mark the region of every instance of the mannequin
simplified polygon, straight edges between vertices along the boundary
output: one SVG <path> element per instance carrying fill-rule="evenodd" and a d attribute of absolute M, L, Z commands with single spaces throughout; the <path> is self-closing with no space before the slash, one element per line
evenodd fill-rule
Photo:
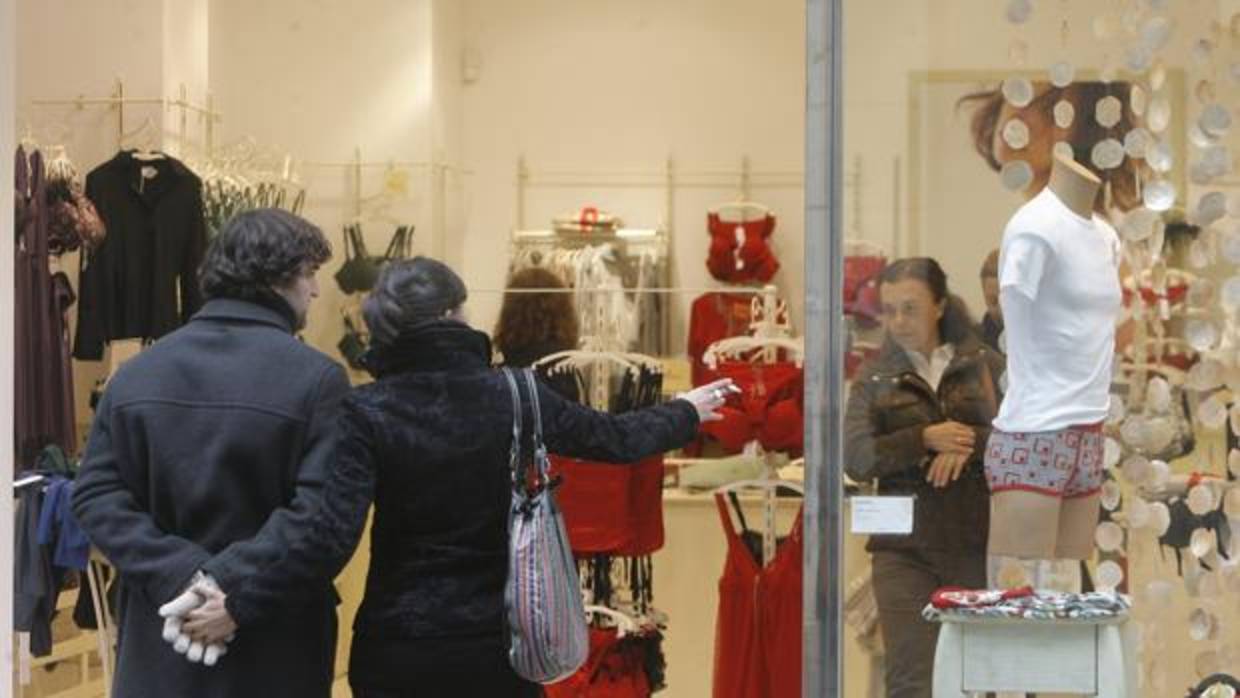
<path fill-rule="evenodd" d="M 1091 171 L 1069 158 L 1055 157 L 1046 189 L 1020 209 L 1005 229 L 1000 266 L 1000 302 L 1005 320 L 1009 358 L 1008 391 L 987 450 L 986 467 L 992 491 L 988 551 L 992 558 L 988 575 L 991 587 L 1031 584 L 1035 586 L 1071 586 L 1050 583 L 1046 576 L 1051 565 L 1037 561 L 1085 559 L 1092 554 L 1094 529 L 1098 521 L 1103 439 L 1100 428 L 1109 404 L 1109 381 L 1120 303 L 1118 238 L 1113 228 L 1094 214 L 1101 182 Z M 1019 560 L 1024 579 L 1013 575 L 1012 557 Z"/>

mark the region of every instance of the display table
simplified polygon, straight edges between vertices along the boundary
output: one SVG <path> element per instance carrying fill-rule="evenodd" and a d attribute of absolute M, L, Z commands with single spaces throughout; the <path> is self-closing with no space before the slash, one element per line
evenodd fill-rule
<path fill-rule="evenodd" d="M 1126 698 L 1138 695 L 1135 638 L 1126 616 L 1094 621 L 1072 620 L 1033 620 L 960 616 L 942 616 L 935 660 L 933 698 L 955 698 L 976 692 L 999 691 L 1082 694 L 1107 698 Z"/>

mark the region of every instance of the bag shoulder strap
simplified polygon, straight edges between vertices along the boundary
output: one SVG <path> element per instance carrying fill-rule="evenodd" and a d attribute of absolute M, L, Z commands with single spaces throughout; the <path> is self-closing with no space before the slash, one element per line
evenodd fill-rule
<path fill-rule="evenodd" d="M 541 456 L 545 461 L 546 449 L 543 439 L 543 433 L 540 403 L 537 387 L 532 369 L 525 368 L 523 372 L 530 398 L 534 422 L 533 445 L 536 457 Z"/>
<path fill-rule="evenodd" d="M 512 403 L 513 412 L 512 433 L 512 442 L 510 450 L 510 466 L 514 485 L 521 480 L 520 476 L 522 471 L 520 455 L 520 444 L 523 425 L 521 400 L 519 386 L 511 370 L 503 367 L 502 372 L 507 382 Z"/>
<path fill-rule="evenodd" d="M 406 259 L 409 257 L 411 245 L 411 227 L 402 225 L 397 230 L 390 241 L 383 258 L 386 262 L 399 259 Z"/>

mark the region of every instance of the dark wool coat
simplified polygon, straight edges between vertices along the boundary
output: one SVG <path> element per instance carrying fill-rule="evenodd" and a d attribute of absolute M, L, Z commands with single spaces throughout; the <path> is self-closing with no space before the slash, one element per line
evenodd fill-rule
<path fill-rule="evenodd" d="M 304 536 L 291 546 L 287 555 L 228 594 L 229 611 L 243 625 L 260 622 L 312 581 L 330 578 L 348 561 L 362 532 L 369 507 L 374 503 L 369 572 L 364 599 L 356 618 L 350 682 L 359 685 L 425 690 L 427 695 L 513 695 L 515 676 L 507 664 L 503 592 L 507 569 L 507 517 L 511 493 L 509 458 L 514 410 L 504 375 L 491 367 L 488 337 L 459 323 L 442 320 L 408 331 L 394 348 L 371 359 L 378 381 L 352 391 L 342 407 L 339 446 L 322 500 L 323 506 Z M 684 445 L 696 436 L 698 421 L 696 409 L 684 400 L 620 415 L 598 412 L 566 400 L 541 383 L 539 393 L 546 445 L 552 453 L 627 464 Z M 533 422 L 527 398 L 525 421 L 527 435 Z"/>
<path fill-rule="evenodd" d="M 158 607 L 183 591 L 197 569 L 212 573 L 226 591 L 270 564 L 305 527 L 308 512 L 318 500 L 333 445 L 336 412 L 349 384 L 341 366 L 292 337 L 289 315 L 248 302 L 218 298 L 209 302 L 186 326 L 165 337 L 122 366 L 109 383 L 97 412 L 73 498 L 73 511 L 92 542 L 120 571 L 122 587 L 118 604 L 119 644 L 113 698 L 278 698 L 327 698 L 330 694 L 336 637 L 335 596 L 327 577 L 311 582 L 294 605 L 244 628 L 215 667 L 191 664 L 163 641 Z"/>

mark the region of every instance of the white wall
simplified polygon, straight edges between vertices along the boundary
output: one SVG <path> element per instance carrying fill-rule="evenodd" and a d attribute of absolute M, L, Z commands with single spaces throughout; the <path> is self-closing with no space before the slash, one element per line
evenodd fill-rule
<path fill-rule="evenodd" d="M 804 91 L 804 3 L 794 0 L 683 0 L 675 2 L 609 0 L 585 3 L 568 0 L 537 0 L 515 3 L 498 0 L 468 0 L 466 7 L 466 48 L 481 62 L 478 79 L 464 88 L 465 165 L 474 171 L 470 178 L 463 271 L 470 287 L 495 289 L 503 286 L 508 255 L 501 252 L 516 221 L 516 167 L 523 154 L 531 171 L 661 172 L 670 155 L 679 170 L 739 170 L 742 156 L 748 155 L 756 171 L 802 171 Z M 737 197 L 737 188 L 724 179 L 717 189 L 680 189 L 675 196 L 673 221 L 664 220 L 666 191 L 594 188 L 531 191 L 526 203 L 527 225 L 546 228 L 552 215 L 593 204 L 616 213 L 633 227 L 668 226 L 673 239 L 673 285 L 691 287 L 716 286 L 703 266 L 709 241 L 704 228 L 707 207 Z M 774 243 L 783 268 L 776 280 L 788 296 L 799 324 L 802 295 L 802 193 L 796 188 L 754 191 L 753 198 L 767 203 L 779 217 Z M 470 307 L 479 326 L 492 326 L 500 296 L 474 292 Z M 682 353 L 689 295 L 674 298 L 673 352 Z"/>
<path fill-rule="evenodd" d="M 348 162 L 358 148 L 364 162 L 429 161 L 431 152 L 432 50 L 431 0 L 374 0 L 365 4 L 340 0 L 253 3 L 243 0 L 211 0 L 209 81 L 223 119 L 216 142 L 223 148 L 249 137 L 273 155 L 290 154 L 299 161 Z M 322 227 L 332 241 L 336 257 L 320 276 L 321 297 L 311 316 L 306 339 L 316 346 L 331 353 L 342 332 L 338 309 L 346 302 L 330 276 L 344 259 L 342 225 L 354 217 L 353 169 L 304 165 L 298 171 L 310 194 L 304 214 Z M 432 250 L 427 169 L 409 170 L 404 191 L 393 196 L 389 208 L 392 218 L 417 224 L 416 250 Z M 381 254 L 395 229 L 395 222 L 374 220 L 363 223 L 370 253 Z M 385 167 L 365 168 L 361 192 L 368 198 L 385 190 Z"/>

